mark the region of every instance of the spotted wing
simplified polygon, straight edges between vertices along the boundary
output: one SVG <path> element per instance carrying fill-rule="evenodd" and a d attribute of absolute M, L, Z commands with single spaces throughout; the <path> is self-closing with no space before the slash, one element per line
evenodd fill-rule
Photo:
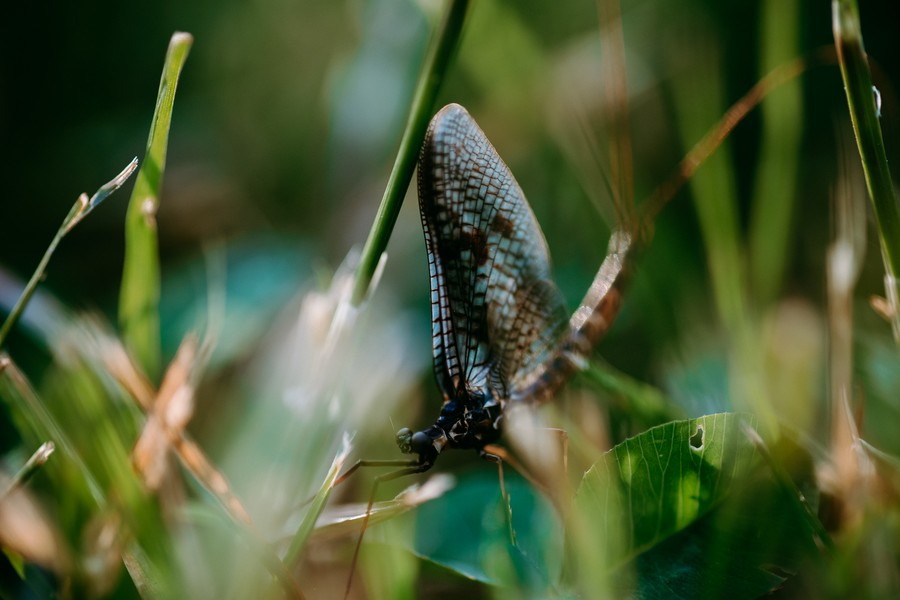
<path fill-rule="evenodd" d="M 566 328 L 567 316 L 564 300 L 551 279 L 547 246 L 538 224 L 517 182 L 476 123 L 462 107 L 451 103 L 432 119 L 418 165 L 419 202 L 427 249 L 430 275 L 435 377 L 446 399 L 466 399 L 465 392 L 490 391 L 492 396 L 505 399 L 514 383 L 538 366 Z"/>

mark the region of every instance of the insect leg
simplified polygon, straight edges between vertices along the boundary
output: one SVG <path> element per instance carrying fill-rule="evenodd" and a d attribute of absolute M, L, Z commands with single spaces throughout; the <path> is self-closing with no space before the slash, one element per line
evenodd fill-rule
<path fill-rule="evenodd" d="M 406 465 L 406 468 L 377 476 L 374 480 L 361 530 L 353 554 L 350 571 L 344 596 L 345 600 L 349 597 L 351 586 L 362 541 L 367 527 L 379 484 L 409 475 L 418 474 L 426 471 L 433 465 L 429 463 L 418 464 L 418 461 L 401 460 L 365 461 L 360 460 L 335 481 L 335 485 L 345 479 L 361 466 L 391 466 Z"/>
<path fill-rule="evenodd" d="M 359 460 L 336 479 L 332 484 L 332 488 L 342 483 L 352 475 L 355 471 L 361 467 L 384 467 L 388 466 L 409 467 L 414 467 L 419 465 L 419 461 L 414 459 L 398 459 L 394 460 Z"/>
<path fill-rule="evenodd" d="M 331 485 L 331 490 L 348 479 L 355 471 L 361 467 L 383 467 L 390 466 L 411 467 L 419 464 L 417 460 L 411 459 L 405 460 L 401 459 L 395 460 L 359 460 L 336 479 Z M 315 493 L 297 504 L 296 508 L 302 508 L 310 504 L 315 499 L 316 495 Z"/>
<path fill-rule="evenodd" d="M 494 444 L 489 444 L 484 447 L 484 452 L 497 458 L 507 463 L 528 482 L 534 487 L 546 495 L 550 495 L 547 487 L 535 477 L 531 473 L 522 463 L 505 449 Z M 488 460 L 494 461 L 484 456 Z"/>
<path fill-rule="evenodd" d="M 518 547 L 516 536 L 512 521 L 512 510 L 509 496 L 506 490 L 503 469 L 504 456 L 509 456 L 504 449 L 492 445 L 488 445 L 480 451 L 480 456 L 484 459 L 493 462 L 497 465 L 501 495 L 506 509 L 506 515 L 511 543 L 513 547 Z M 499 453 L 494 453 L 493 450 L 499 450 Z M 492 449 L 489 452 L 488 448 Z"/>
<path fill-rule="evenodd" d="M 565 499 L 568 493 L 568 435 L 565 430 L 556 428 L 541 428 L 542 431 L 549 432 L 559 437 L 562 453 L 562 471 L 554 460 L 552 468 L 545 464 L 543 469 L 537 457 L 531 457 L 534 462 L 529 462 L 528 452 L 524 457 L 525 462 L 517 458 L 504 448 L 493 445 L 485 445 L 485 450 L 500 457 L 512 467 L 537 490 L 550 500 L 559 512 L 563 515 L 566 505 Z"/>

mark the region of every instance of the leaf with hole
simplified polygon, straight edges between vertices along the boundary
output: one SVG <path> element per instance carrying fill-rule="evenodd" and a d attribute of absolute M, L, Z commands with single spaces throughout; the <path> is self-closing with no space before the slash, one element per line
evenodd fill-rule
<path fill-rule="evenodd" d="M 573 528 L 574 540 L 582 558 L 612 569 L 629 561 L 642 552 L 684 529 L 705 515 L 723 499 L 736 481 L 745 476 L 754 461 L 755 451 L 742 428 L 754 425 L 751 417 L 728 413 L 722 413 L 689 420 L 671 422 L 648 430 L 621 443 L 605 454 L 585 475 L 576 495 L 576 515 L 578 527 Z"/>

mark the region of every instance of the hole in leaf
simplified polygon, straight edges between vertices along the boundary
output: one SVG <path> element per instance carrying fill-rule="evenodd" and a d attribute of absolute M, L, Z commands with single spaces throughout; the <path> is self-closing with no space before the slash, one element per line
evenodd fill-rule
<path fill-rule="evenodd" d="M 689 439 L 689 443 L 692 449 L 698 451 L 702 450 L 704 446 L 704 436 L 705 432 L 702 426 L 698 426 L 697 430 Z"/>

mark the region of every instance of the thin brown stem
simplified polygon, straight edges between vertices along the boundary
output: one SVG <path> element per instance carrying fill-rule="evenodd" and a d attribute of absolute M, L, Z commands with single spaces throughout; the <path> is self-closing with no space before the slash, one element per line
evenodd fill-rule
<path fill-rule="evenodd" d="M 722 143 L 739 123 L 770 93 L 782 85 L 792 80 L 811 67 L 827 64 L 833 64 L 836 59 L 833 47 L 826 47 L 811 56 L 798 58 L 774 69 L 753 86 L 746 94 L 731 106 L 718 122 L 704 137 L 700 139 L 681 161 L 672 176 L 657 188 L 654 192 L 643 204 L 641 214 L 643 227 L 646 231 L 657 215 Z"/>

